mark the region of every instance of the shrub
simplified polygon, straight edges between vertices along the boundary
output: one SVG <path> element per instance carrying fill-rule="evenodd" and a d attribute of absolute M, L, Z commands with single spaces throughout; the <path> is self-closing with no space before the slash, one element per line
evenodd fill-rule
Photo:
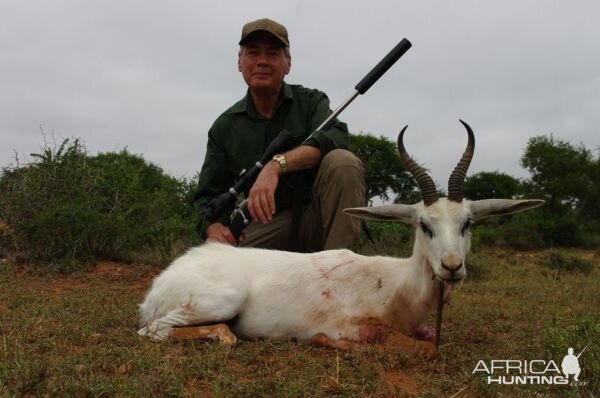
<path fill-rule="evenodd" d="M 364 229 L 361 235 L 361 242 L 359 250 L 362 254 L 371 255 L 384 254 L 396 256 L 407 256 L 411 254 L 413 238 L 413 227 L 404 223 L 367 221 L 367 227 L 373 238 L 375 244 L 371 244 L 366 235 Z"/>
<path fill-rule="evenodd" d="M 0 257 L 6 256 L 10 251 L 14 251 L 16 248 L 14 236 L 14 232 L 5 222 L 0 219 Z"/>
<path fill-rule="evenodd" d="M 488 258 L 484 257 L 480 254 L 475 253 L 471 253 L 467 258 L 466 262 L 467 276 L 470 280 L 484 280 L 488 278 L 489 272 L 489 264 L 490 262 Z"/>
<path fill-rule="evenodd" d="M 46 146 L 41 154 L 32 154 L 34 161 L 27 165 L 3 169 L 0 178 L 0 217 L 14 232 L 16 244 L 29 249 L 32 259 L 38 262 L 77 262 L 81 260 L 108 259 L 127 261 L 165 261 L 174 256 L 181 248 L 190 244 L 195 237 L 194 229 L 195 215 L 192 205 L 188 201 L 192 184 L 166 175 L 160 168 L 125 150 L 115 153 L 104 153 L 89 157 L 80 141 L 67 139 L 54 149 Z"/>
<path fill-rule="evenodd" d="M 501 238 L 503 244 L 522 250 L 528 250 L 544 248 L 549 244 L 553 244 L 554 237 L 553 236 L 554 231 L 547 226 L 554 221 L 524 213 L 512 216 L 510 220 L 498 226 L 498 234 Z"/>
<path fill-rule="evenodd" d="M 553 270 L 560 272 L 579 273 L 588 274 L 592 271 L 594 266 L 591 261 L 557 250 L 549 250 L 541 259 L 541 264 Z"/>
<path fill-rule="evenodd" d="M 494 244 L 510 246 L 516 249 L 527 250 L 558 246 L 569 247 L 586 247 L 586 241 L 583 228 L 574 218 L 571 214 L 556 214 L 551 216 L 541 209 L 534 211 L 501 218 L 486 220 L 476 227 L 473 239 L 475 245 L 490 245 Z M 586 240 L 592 242 L 591 238 Z"/>

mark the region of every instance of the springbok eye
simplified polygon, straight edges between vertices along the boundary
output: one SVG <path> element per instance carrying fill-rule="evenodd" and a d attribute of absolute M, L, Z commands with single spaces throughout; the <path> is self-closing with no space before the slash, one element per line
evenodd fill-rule
<path fill-rule="evenodd" d="M 431 240 L 433 237 L 433 233 L 431 229 L 423 222 L 419 222 L 421 223 L 419 225 L 424 234 L 428 235 Z"/>
<path fill-rule="evenodd" d="M 463 237 L 466 233 L 466 232 L 470 230 L 472 225 L 472 220 L 470 219 L 468 219 L 465 223 L 461 229 L 461 234 Z"/>

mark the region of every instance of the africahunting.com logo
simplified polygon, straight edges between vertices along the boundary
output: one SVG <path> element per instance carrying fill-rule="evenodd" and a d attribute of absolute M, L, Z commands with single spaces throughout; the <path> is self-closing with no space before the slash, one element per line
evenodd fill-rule
<path fill-rule="evenodd" d="M 588 382 L 579 380 L 581 369 L 579 362 L 579 358 L 587 348 L 587 345 L 576 357 L 574 354 L 574 349 L 570 347 L 560 363 L 560 368 L 555 360 L 492 360 L 488 361 L 480 360 L 473 370 L 472 374 L 483 374 L 487 375 L 487 384 L 510 385 L 524 385 L 528 384 L 553 385 L 570 385 L 574 387 L 578 387 L 587 386 Z"/>

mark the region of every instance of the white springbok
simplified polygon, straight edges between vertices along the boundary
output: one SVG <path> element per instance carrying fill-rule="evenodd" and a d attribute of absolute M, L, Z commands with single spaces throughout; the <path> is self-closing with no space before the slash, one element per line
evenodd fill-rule
<path fill-rule="evenodd" d="M 361 343 L 399 344 L 406 349 L 432 353 L 433 343 L 408 338 L 435 307 L 438 297 L 438 279 L 445 285 L 444 299 L 448 299 L 453 286 L 466 276 L 465 258 L 469 250 L 472 224 L 485 217 L 513 213 L 543 205 L 542 200 L 463 200 L 464 180 L 474 149 L 474 136 L 470 127 L 462 121 L 469 135 L 467 149 L 450 177 L 448 198 L 439 198 L 434 184 L 428 174 L 410 158 L 403 145 L 404 128 L 399 135 L 398 148 L 404 164 L 416 179 L 423 195 L 423 201 L 413 205 L 396 204 L 373 207 L 346 209 L 345 213 L 358 218 L 409 223 L 417 229 L 412 256 L 404 259 L 378 256 L 371 257 L 360 255 L 348 250 L 334 250 L 306 254 L 251 248 L 239 248 L 213 243 L 194 248 L 176 260 L 155 279 L 140 309 L 142 327 L 138 333 L 154 340 L 189 338 L 216 339 L 228 344 L 236 343 L 236 334 L 247 338 L 300 339 L 326 346 L 346 349 Z"/>

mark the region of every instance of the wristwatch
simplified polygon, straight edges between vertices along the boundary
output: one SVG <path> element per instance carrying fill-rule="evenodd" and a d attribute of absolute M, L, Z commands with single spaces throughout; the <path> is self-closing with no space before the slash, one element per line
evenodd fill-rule
<path fill-rule="evenodd" d="M 271 159 L 280 164 L 282 173 L 285 173 L 287 170 L 287 161 L 285 155 L 281 154 L 277 154 Z"/>

